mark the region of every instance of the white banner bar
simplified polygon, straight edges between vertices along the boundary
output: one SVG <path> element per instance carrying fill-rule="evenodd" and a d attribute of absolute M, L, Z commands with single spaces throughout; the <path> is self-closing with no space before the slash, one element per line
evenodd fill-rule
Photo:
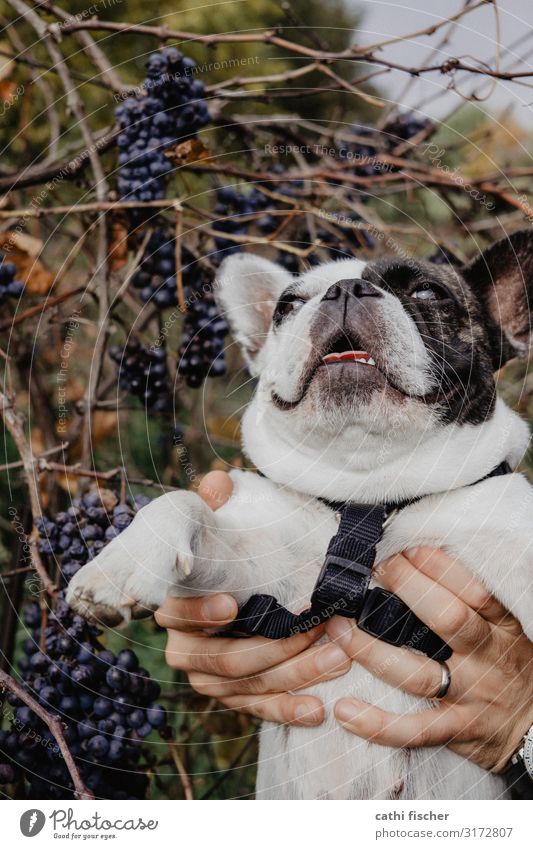
<path fill-rule="evenodd" d="M 163 849 L 283 849 L 302 846 L 304 841 L 313 849 L 330 849 L 380 847 L 453 847 L 525 847 L 531 844 L 531 805 L 527 802 L 502 801 L 498 802 L 421 802 L 391 803 L 378 801 L 328 802 L 283 802 L 208 801 L 204 802 L 150 801 L 52 802 L 47 800 L 34 802 L 6 801 L 2 807 L 2 847 L 27 846 L 34 837 L 36 849 L 67 844 L 157 847 Z"/>

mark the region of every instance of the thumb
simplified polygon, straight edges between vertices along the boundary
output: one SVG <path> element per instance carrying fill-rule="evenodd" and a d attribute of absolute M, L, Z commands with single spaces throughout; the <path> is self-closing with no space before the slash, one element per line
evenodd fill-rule
<path fill-rule="evenodd" d="M 228 473 L 220 470 L 216 470 L 208 473 L 203 477 L 198 488 L 197 493 L 212 510 L 215 511 L 225 504 L 231 496 L 233 489 L 233 482 Z"/>

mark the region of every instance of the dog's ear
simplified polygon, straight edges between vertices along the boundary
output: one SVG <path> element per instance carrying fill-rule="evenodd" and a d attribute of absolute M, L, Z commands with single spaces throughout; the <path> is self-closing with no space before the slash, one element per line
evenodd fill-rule
<path fill-rule="evenodd" d="M 259 370 L 258 355 L 266 339 L 274 310 L 280 295 L 293 279 L 290 273 L 281 266 L 259 256 L 249 253 L 240 253 L 231 256 L 224 260 L 220 267 L 215 286 L 216 299 L 224 312 L 235 339 L 240 344 L 243 354 L 252 374 L 258 374 Z"/>
<path fill-rule="evenodd" d="M 526 356 L 530 349 L 532 340 L 531 312 L 533 301 L 533 231 L 521 230 L 495 243 L 472 261 L 461 269 L 461 273 L 473 290 L 481 304 L 491 337 L 495 370 L 514 357 Z"/>

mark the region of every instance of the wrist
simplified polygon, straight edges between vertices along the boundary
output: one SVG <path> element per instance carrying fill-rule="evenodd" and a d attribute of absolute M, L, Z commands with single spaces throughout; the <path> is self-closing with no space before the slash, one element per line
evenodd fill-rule
<path fill-rule="evenodd" d="M 524 716 L 521 721 L 516 724 L 503 750 L 500 758 L 494 767 L 492 771 L 496 773 L 503 772 L 510 768 L 513 764 L 519 763 L 523 766 L 523 761 L 519 754 L 523 749 L 527 739 L 533 741 L 533 705 Z M 533 781 L 533 773 L 529 764 L 528 772 Z"/>

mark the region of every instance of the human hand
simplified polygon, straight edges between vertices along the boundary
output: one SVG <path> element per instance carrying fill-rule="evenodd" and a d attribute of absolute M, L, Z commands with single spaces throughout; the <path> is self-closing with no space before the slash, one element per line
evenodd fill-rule
<path fill-rule="evenodd" d="M 397 715 L 354 698 L 341 699 L 335 706 L 335 715 L 345 728 L 367 740 L 395 747 L 420 747 L 445 745 L 462 756 L 493 772 L 502 772 L 533 720 L 533 645 L 524 634 L 519 624 L 463 565 L 441 551 L 423 547 L 391 558 L 379 566 L 380 583 L 396 594 L 428 625 L 452 647 L 453 655 L 447 662 L 451 672 L 451 684 L 447 695 L 432 708 L 416 713 Z M 327 633 L 352 659 L 393 686 L 417 696 L 430 697 L 438 691 L 441 680 L 441 667 L 437 662 L 414 653 L 408 649 L 391 646 L 359 630 L 353 621 L 335 616 L 326 626 Z"/>
<path fill-rule="evenodd" d="M 170 667 L 187 672 L 191 685 L 197 692 L 216 698 L 228 708 L 246 712 L 268 721 L 298 725 L 319 725 L 324 719 L 324 707 L 319 699 L 310 695 L 298 695 L 297 691 L 315 682 L 341 676 L 350 668 L 351 662 L 340 647 L 330 644 L 313 645 L 324 633 L 324 627 L 320 626 L 307 633 L 280 640 L 270 640 L 259 636 L 246 639 L 209 636 L 204 629 L 220 628 L 231 623 L 237 614 L 237 603 L 229 594 L 219 594 L 201 598 L 168 598 L 155 615 L 157 623 L 168 631 L 166 659 Z M 203 479 L 197 492 L 211 508 L 216 510 L 231 496 L 232 481 L 224 472 L 210 472 Z"/>

